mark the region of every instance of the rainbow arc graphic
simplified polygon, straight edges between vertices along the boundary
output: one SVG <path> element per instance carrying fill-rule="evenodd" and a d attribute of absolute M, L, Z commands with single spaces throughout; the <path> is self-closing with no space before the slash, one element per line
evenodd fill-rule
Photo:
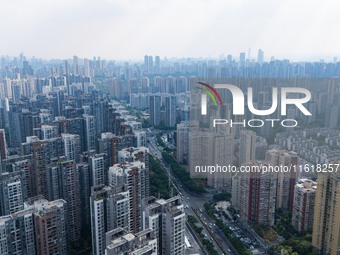
<path fill-rule="evenodd" d="M 216 90 L 215 88 L 214 88 L 210 85 L 206 83 L 201 82 L 197 82 L 197 83 L 206 87 L 207 88 L 195 87 L 198 89 L 206 93 L 206 94 L 202 94 L 201 101 L 201 113 L 202 115 L 206 115 L 207 113 L 207 96 L 208 94 L 211 99 L 217 107 L 216 97 L 217 99 L 218 99 L 220 105 L 224 104 L 223 103 L 219 94 Z"/>

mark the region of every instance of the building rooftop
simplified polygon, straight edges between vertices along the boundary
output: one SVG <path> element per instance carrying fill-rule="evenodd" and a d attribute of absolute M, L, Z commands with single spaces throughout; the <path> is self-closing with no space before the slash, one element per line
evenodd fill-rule
<path fill-rule="evenodd" d="M 150 251 L 152 251 L 152 248 L 148 246 L 146 246 L 130 253 L 130 255 L 140 255 L 149 254 Z"/>
<path fill-rule="evenodd" d="M 305 179 L 300 179 L 296 185 L 296 187 L 303 191 L 304 192 L 309 192 L 316 191 L 317 189 L 317 183 L 311 180 Z"/>

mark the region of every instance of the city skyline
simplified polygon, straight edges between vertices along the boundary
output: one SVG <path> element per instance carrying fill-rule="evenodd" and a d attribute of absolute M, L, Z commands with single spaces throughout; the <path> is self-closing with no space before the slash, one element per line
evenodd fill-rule
<path fill-rule="evenodd" d="M 0 5 L 0 132 L 0 255 L 28 254 L 45 255 L 55 254 L 66 255 L 218 255 L 284 254 L 291 255 L 340 255 L 340 51 L 339 18 L 340 2 L 333 0 L 276 0 L 170 0 L 70 0 L 48 1 L 1 0 Z"/>
<path fill-rule="evenodd" d="M 340 36 L 335 33 L 339 23 L 336 12 L 340 4 L 330 0 L 321 5 L 316 1 L 273 1 L 264 0 L 259 2 L 243 1 L 232 2 L 218 1 L 173 1 L 169 2 L 149 0 L 137 1 L 103 0 L 94 2 L 79 0 L 71 1 L 47 2 L 39 0 L 27 2 L 19 0 L 17 1 L 5 1 L 0 4 L 1 30 L 6 39 L 0 42 L 0 55 L 18 55 L 23 51 L 30 57 L 34 56 L 48 59 L 63 58 L 74 55 L 90 57 L 99 55 L 109 59 L 128 60 L 141 59 L 145 54 L 174 57 L 206 57 L 217 58 L 222 54 L 238 55 L 239 52 L 247 52 L 251 48 L 251 58 L 256 58 L 257 49 L 264 49 L 266 61 L 272 56 L 281 59 L 285 57 L 294 60 L 317 60 L 321 58 L 330 59 L 340 55 L 340 51 L 337 46 L 340 41 Z"/>
<path fill-rule="evenodd" d="M 204 254 L 206 249 L 212 254 L 239 254 L 266 253 L 276 255 L 284 247 L 300 254 L 316 254 L 315 249 L 335 255 L 340 246 L 338 215 L 334 213 L 339 204 L 338 190 L 340 177 L 336 172 L 340 158 L 340 77 L 340 62 L 293 63 L 288 60 L 264 62 L 261 50 L 258 59 L 248 62 L 244 53 L 239 55 L 240 61 L 228 57 L 222 61 L 200 60 L 170 61 L 146 55 L 143 62 L 131 64 L 106 61 L 101 58 L 81 59 L 75 55 L 72 60 L 46 62 L 38 60 L 27 61 L 23 54 L 14 59 L 1 58 L 0 81 L 0 226 L 0 255 L 24 253 L 42 255 L 54 253 L 67 254 L 106 254 L 183 255 Z M 266 118 L 283 122 L 282 109 L 264 117 L 253 112 L 250 107 L 243 117 L 234 114 L 234 96 L 218 90 L 222 104 L 216 106 L 211 99 L 207 107 L 208 118 L 201 118 L 201 104 L 192 99 L 201 99 L 201 92 L 195 88 L 200 78 L 212 84 L 219 79 L 238 85 L 243 92 L 251 84 L 253 105 L 262 110 L 276 104 L 274 89 L 281 85 L 307 89 L 314 98 L 304 104 L 311 115 L 307 117 L 292 105 L 287 111 L 287 117 L 299 123 L 299 127 L 270 126 Z M 211 128 L 211 118 L 226 120 L 231 124 Z M 333 181 L 328 183 L 318 172 L 327 170 Z M 308 235 L 297 237 L 297 231 L 314 231 Z M 325 225 L 327 214 L 336 215 Z M 320 203 L 325 196 L 331 197 L 327 203 Z M 307 197 L 304 193 L 312 191 L 316 194 Z M 267 124 L 251 126 L 255 121 Z M 272 233 L 269 241 L 264 233 Z M 317 233 L 326 233 L 321 239 Z M 327 235 L 331 225 L 334 230 Z M 243 172 L 247 168 L 255 171 Z"/>

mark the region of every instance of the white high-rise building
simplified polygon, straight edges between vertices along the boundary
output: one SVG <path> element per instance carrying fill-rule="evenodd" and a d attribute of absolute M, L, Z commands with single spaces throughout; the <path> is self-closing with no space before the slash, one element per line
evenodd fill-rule
<path fill-rule="evenodd" d="M 145 147 L 129 147 L 131 148 L 126 148 L 118 152 L 118 162 L 122 164 L 123 163 L 131 162 L 132 165 L 138 167 L 139 169 L 139 175 L 141 186 L 141 198 L 145 198 L 149 196 L 149 153 L 148 155 L 149 149 Z M 125 165 L 123 166 L 127 166 L 129 165 Z"/>
<path fill-rule="evenodd" d="M 255 160 L 256 137 L 256 133 L 252 131 L 248 130 L 241 130 L 240 133 L 239 153 L 239 165 L 246 164 L 250 162 L 251 161 Z"/>
<path fill-rule="evenodd" d="M 67 160 L 74 160 L 75 162 L 79 162 L 80 156 L 80 136 L 75 134 L 68 134 L 62 133 L 64 134 L 61 134 L 63 142 L 64 150 L 64 154 Z"/>
<path fill-rule="evenodd" d="M 117 228 L 106 233 L 106 247 L 105 254 L 108 255 L 124 254 L 141 255 L 158 255 L 157 244 L 157 239 L 152 229 L 147 229 L 135 234 L 130 233 L 121 228 Z"/>
<path fill-rule="evenodd" d="M 91 221 L 92 249 L 92 253 L 95 255 L 100 255 L 104 254 L 105 249 L 106 245 L 105 240 L 105 233 L 112 230 L 116 228 L 122 228 L 129 231 L 130 210 L 129 197 L 129 192 L 117 192 L 117 189 L 110 186 L 101 185 L 92 187 L 92 190 L 90 199 Z"/>
<path fill-rule="evenodd" d="M 23 184 L 24 186 L 23 180 L 23 176 L 18 173 L 13 173 L 5 172 L 0 174 L 0 215 L 7 215 L 22 210 L 24 207 L 24 203 Z"/>
<path fill-rule="evenodd" d="M 73 56 L 73 75 L 79 75 L 79 67 L 78 58 L 77 56 Z"/>
<path fill-rule="evenodd" d="M 143 200 L 142 206 L 143 216 L 143 221 L 142 225 L 144 230 L 149 228 L 155 231 L 156 239 L 157 237 L 158 254 L 165 255 L 169 254 L 184 255 L 185 253 L 185 245 L 184 241 L 185 231 L 185 218 L 184 207 L 182 203 L 181 198 L 177 196 L 167 200 L 161 199 L 157 200 L 153 197 L 148 198 Z"/>
<path fill-rule="evenodd" d="M 42 140 L 46 140 L 54 138 L 56 135 L 57 131 L 55 126 L 46 125 L 42 125 L 41 128 L 41 136 Z"/>
<path fill-rule="evenodd" d="M 92 73 L 90 67 L 90 60 L 86 58 L 84 58 L 84 75 L 87 77 L 92 77 Z"/>
<path fill-rule="evenodd" d="M 140 232 L 141 228 L 141 200 L 147 196 L 144 195 L 149 193 L 148 188 L 149 190 L 148 183 L 145 183 L 145 175 L 148 171 L 145 166 L 145 162 L 136 161 L 127 163 L 120 164 L 116 164 L 109 168 L 109 184 L 115 189 L 128 191 L 129 197 L 130 212 L 129 219 L 129 230 L 134 233 Z"/>
<path fill-rule="evenodd" d="M 90 180 L 91 186 L 93 186 L 104 185 L 107 178 L 107 170 L 105 170 L 105 161 L 104 154 L 97 154 L 90 157 L 89 158 L 89 162 L 91 174 L 91 182 Z"/>
<path fill-rule="evenodd" d="M 217 189 L 226 189 L 231 192 L 231 173 L 220 172 L 216 172 L 213 174 L 208 174 L 205 172 L 198 172 L 200 169 L 203 170 L 210 166 L 224 166 L 233 165 L 234 149 L 234 136 L 231 129 L 226 126 L 218 130 L 195 131 L 193 128 L 189 135 L 189 167 L 191 176 L 199 178 L 208 178 L 208 185 Z"/>
<path fill-rule="evenodd" d="M 146 140 L 147 142 L 146 135 L 146 131 L 142 130 L 137 130 L 133 132 L 135 139 L 135 146 L 138 147 L 145 147 L 146 145 Z"/>
<path fill-rule="evenodd" d="M 34 229 L 33 212 L 32 208 L 29 208 L 7 216 L 0 217 L 0 254 L 4 255 L 19 254 L 36 254 L 35 245 Z"/>

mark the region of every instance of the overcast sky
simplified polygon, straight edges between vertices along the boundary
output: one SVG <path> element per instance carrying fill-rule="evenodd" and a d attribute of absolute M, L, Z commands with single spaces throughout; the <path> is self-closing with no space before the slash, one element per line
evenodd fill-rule
<path fill-rule="evenodd" d="M 23 51 L 25 55 L 46 58 L 68 58 L 74 55 L 91 58 L 96 55 L 108 59 L 142 59 L 144 55 L 155 55 L 171 57 L 208 57 L 217 58 L 222 54 L 231 54 L 238 57 L 240 51 L 247 52 L 251 47 L 251 57 L 256 57 L 258 48 L 264 49 L 266 61 L 273 55 L 277 58 L 288 58 L 296 60 L 311 60 L 323 58 L 330 60 L 334 56 L 340 58 L 340 1 L 333 0 L 178 0 L 23 0 L 0 0 L 0 55 L 18 56 Z"/>

